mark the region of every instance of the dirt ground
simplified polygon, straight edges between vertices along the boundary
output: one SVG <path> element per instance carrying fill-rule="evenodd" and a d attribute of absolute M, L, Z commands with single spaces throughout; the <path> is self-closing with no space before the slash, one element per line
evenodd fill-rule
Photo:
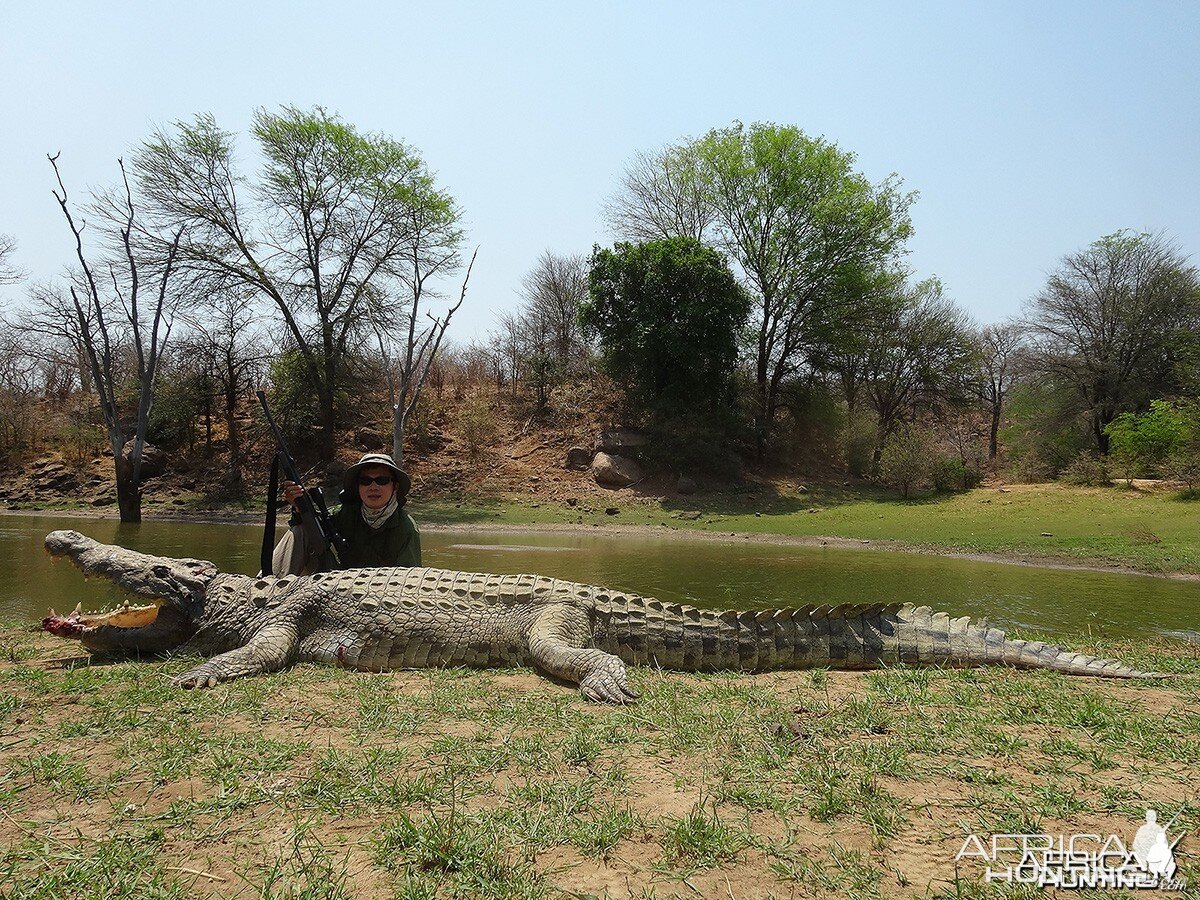
<path fill-rule="evenodd" d="M 637 670 L 642 702 L 627 708 L 596 706 L 530 671 L 418 671 L 373 675 L 309 666 L 192 693 L 168 687 L 186 660 L 94 665 L 49 635 L 11 630 L 0 633 L 0 681 L 5 685 L 0 747 L 0 847 L 18 897 L 71 877 L 101 878 L 74 896 L 127 896 L 97 875 L 106 865 L 135 896 L 825 897 L 983 896 L 979 861 L 955 859 L 967 835 L 1012 832 L 1115 834 L 1129 842 L 1147 806 L 1190 831 L 1176 851 L 1180 871 L 1195 883 L 1200 802 L 1200 675 L 1138 684 L 999 671 L 794 672 L 736 676 L 692 676 Z M 1200 649 L 1171 644 L 1178 668 L 1200 671 Z"/>

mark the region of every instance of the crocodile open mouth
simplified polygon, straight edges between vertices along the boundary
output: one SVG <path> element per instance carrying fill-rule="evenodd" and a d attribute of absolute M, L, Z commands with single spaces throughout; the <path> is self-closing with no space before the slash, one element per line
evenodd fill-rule
<path fill-rule="evenodd" d="M 82 613 L 80 604 L 68 615 L 57 614 L 52 608 L 49 616 L 43 620 L 42 626 L 44 630 L 60 636 L 73 636 L 86 633 L 102 626 L 121 628 L 137 628 L 149 625 L 156 621 L 160 607 L 156 602 L 143 606 L 132 606 L 127 601 L 115 609 L 91 613 Z"/>

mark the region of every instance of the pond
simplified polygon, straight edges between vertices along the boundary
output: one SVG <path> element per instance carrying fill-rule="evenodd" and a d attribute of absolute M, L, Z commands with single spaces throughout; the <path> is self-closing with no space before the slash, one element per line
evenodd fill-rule
<path fill-rule="evenodd" d="M 604 536 L 584 532 L 520 533 L 464 528 L 423 532 L 424 563 L 436 567 L 503 573 L 537 573 L 710 608 L 752 609 L 815 603 L 909 601 L 958 615 L 987 618 L 996 626 L 1062 634 L 1094 633 L 1139 639 L 1163 633 L 1200 641 L 1200 583 L 1150 577 L 1079 570 L 1047 569 L 882 551 L 772 545 L 739 539 L 726 542 L 682 539 L 673 535 Z M 110 519 L 0 515 L 0 620 L 34 622 L 52 607 L 65 612 L 81 600 L 86 610 L 112 604 L 124 595 L 97 580 L 85 581 L 69 562 L 54 563 L 41 547 L 46 532 L 70 527 L 101 541 L 166 556 L 192 556 L 212 560 L 224 571 L 256 573 L 262 529 L 252 526 L 165 522 L 124 525 Z"/>

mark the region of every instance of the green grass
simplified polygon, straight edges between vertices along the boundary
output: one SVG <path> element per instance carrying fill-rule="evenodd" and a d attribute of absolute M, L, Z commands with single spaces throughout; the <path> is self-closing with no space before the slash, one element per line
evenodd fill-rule
<path fill-rule="evenodd" d="M 309 665 L 193 693 L 167 685 L 186 659 L 62 669 L 50 665 L 60 646 L 49 636 L 9 628 L 0 637 L 19 650 L 0 670 L 0 812 L 0 897 L 599 897 L 605 889 L 633 896 L 821 895 L 842 897 L 1019 896 L 980 888 L 978 871 L 956 871 L 952 859 L 966 833 L 1106 827 L 1128 836 L 1150 805 L 1195 833 L 1200 814 L 1200 648 L 1175 643 L 1081 646 L 1184 674 L 1172 683 L 1116 684 L 1041 672 L 921 669 L 699 676 L 632 670 L 642 703 L 624 709 L 587 704 L 572 690 L 528 674 L 436 670 L 377 676 Z M 1186 878 L 1200 877 L 1196 846 L 1189 835 L 1176 858 Z"/>
<path fill-rule="evenodd" d="M 624 498 L 614 502 L 621 512 L 614 516 L 605 515 L 606 502 L 582 501 L 575 506 L 548 502 L 508 501 L 482 505 L 424 501 L 414 511 L 424 524 L 556 524 L 665 526 L 684 531 L 842 538 L 883 543 L 894 547 L 977 553 L 1014 554 L 1042 559 L 1125 566 L 1154 573 L 1200 573 L 1200 506 L 1169 493 L 1112 488 L 1088 488 L 1051 484 L 988 488 L 903 501 L 875 488 L 814 486 L 805 495 L 783 496 L 766 489 L 750 493 L 726 493 L 678 499 Z M 681 509 L 701 512 L 697 520 L 675 518 Z"/>

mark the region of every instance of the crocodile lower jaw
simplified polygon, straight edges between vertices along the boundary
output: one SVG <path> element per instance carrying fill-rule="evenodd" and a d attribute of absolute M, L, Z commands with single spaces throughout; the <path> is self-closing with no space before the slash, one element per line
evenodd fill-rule
<path fill-rule="evenodd" d="M 126 603 L 116 609 L 92 613 L 82 613 L 79 606 L 68 615 L 61 615 L 51 610 L 50 615 L 43 620 L 43 629 L 60 636 L 75 636 L 85 634 L 101 626 L 124 628 L 136 628 L 152 624 L 157 618 L 160 606 L 154 603 L 143 606 L 132 606 Z"/>

